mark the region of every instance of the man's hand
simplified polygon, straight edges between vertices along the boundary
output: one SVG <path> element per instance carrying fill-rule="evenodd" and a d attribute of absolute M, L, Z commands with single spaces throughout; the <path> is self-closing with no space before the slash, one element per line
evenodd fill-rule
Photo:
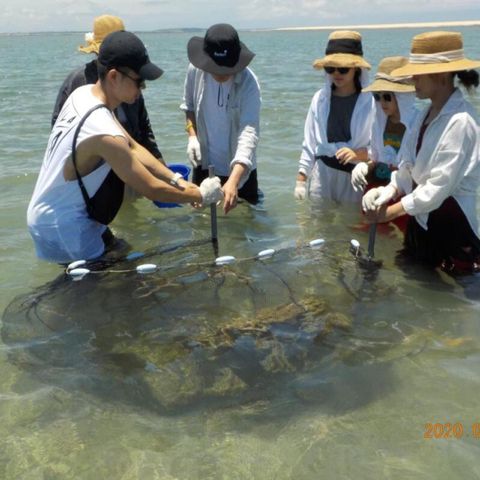
<path fill-rule="evenodd" d="M 231 210 L 237 206 L 238 196 L 238 189 L 236 183 L 230 179 L 223 185 L 224 201 L 224 205 L 223 209 L 225 214 L 226 214 Z"/>

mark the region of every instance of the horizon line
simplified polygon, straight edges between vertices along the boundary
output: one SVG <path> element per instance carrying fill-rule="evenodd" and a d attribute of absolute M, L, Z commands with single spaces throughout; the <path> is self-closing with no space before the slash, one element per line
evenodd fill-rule
<path fill-rule="evenodd" d="M 426 22 L 416 22 L 394 23 L 374 24 L 352 25 L 321 26 L 286 27 L 281 27 L 269 29 L 268 30 L 280 31 L 293 30 L 329 30 L 352 29 L 378 29 L 401 28 L 423 28 L 449 26 L 480 26 L 480 20 L 467 20 L 463 21 L 448 21 Z"/>

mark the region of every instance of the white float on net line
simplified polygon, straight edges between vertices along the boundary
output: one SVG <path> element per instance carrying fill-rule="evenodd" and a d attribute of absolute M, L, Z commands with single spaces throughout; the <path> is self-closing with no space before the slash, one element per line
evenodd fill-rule
<path fill-rule="evenodd" d="M 325 242 L 326 241 L 322 238 L 318 238 L 320 239 L 315 239 L 310 241 L 309 244 L 310 247 L 313 248 L 320 248 Z"/>
<path fill-rule="evenodd" d="M 71 263 L 67 266 L 67 271 L 73 270 L 86 264 L 86 260 L 78 260 Z"/>
<path fill-rule="evenodd" d="M 155 272 L 157 269 L 157 265 L 155 264 L 141 264 L 143 265 L 138 265 L 136 268 L 137 273 L 146 274 Z"/>
<path fill-rule="evenodd" d="M 90 270 L 86 268 L 73 268 L 67 272 L 70 276 L 75 277 L 82 277 L 91 272 L 90 271 Z"/>
<path fill-rule="evenodd" d="M 234 256 L 230 256 L 229 255 L 225 256 L 217 257 L 215 260 L 215 264 L 218 266 L 227 265 L 235 262 L 236 258 Z"/>
<path fill-rule="evenodd" d="M 275 253 L 276 252 L 275 249 L 266 249 L 261 251 L 257 254 L 256 258 L 261 259 L 271 258 Z"/>

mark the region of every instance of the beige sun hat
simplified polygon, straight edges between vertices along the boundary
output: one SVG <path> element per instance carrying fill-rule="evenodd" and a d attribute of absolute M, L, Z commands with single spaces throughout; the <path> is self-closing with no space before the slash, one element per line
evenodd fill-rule
<path fill-rule="evenodd" d="M 86 53 L 96 53 L 98 54 L 100 46 L 105 37 L 112 32 L 126 30 L 123 22 L 119 17 L 110 15 L 103 15 L 94 18 L 93 31 L 85 34 L 85 40 L 87 44 L 79 47 L 79 51 Z"/>
<path fill-rule="evenodd" d="M 409 62 L 404 66 L 393 71 L 392 74 L 396 76 L 430 74 L 460 71 L 479 68 L 480 62 L 467 59 L 464 55 L 462 34 L 458 32 L 432 31 L 420 34 L 413 37 Z"/>
<path fill-rule="evenodd" d="M 366 92 L 392 92 L 403 93 L 414 92 L 415 88 L 411 77 L 407 76 L 400 77 L 391 75 L 392 71 L 401 67 L 408 63 L 408 58 L 401 56 L 393 56 L 382 59 L 378 67 L 378 71 L 375 75 L 374 81 L 368 86 L 361 91 Z"/>
<path fill-rule="evenodd" d="M 355 31 L 344 30 L 342 31 L 334 31 L 329 36 L 324 58 L 316 59 L 313 63 L 314 68 L 320 69 L 326 66 L 355 68 L 356 67 L 370 69 L 371 67 L 369 63 L 365 61 L 363 57 L 362 40 L 361 34 Z"/>

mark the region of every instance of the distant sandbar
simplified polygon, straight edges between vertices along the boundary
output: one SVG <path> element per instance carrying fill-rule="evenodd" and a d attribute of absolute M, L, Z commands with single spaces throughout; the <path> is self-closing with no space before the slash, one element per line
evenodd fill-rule
<path fill-rule="evenodd" d="M 457 21 L 435 22 L 409 23 L 379 24 L 353 25 L 331 26 L 321 26 L 299 27 L 283 27 L 272 29 L 276 31 L 293 30 L 346 30 L 377 29 L 389 29 L 412 28 L 427 28 L 450 27 L 454 27 L 459 26 L 463 27 L 480 26 L 480 20 L 474 20 L 470 21 Z"/>

